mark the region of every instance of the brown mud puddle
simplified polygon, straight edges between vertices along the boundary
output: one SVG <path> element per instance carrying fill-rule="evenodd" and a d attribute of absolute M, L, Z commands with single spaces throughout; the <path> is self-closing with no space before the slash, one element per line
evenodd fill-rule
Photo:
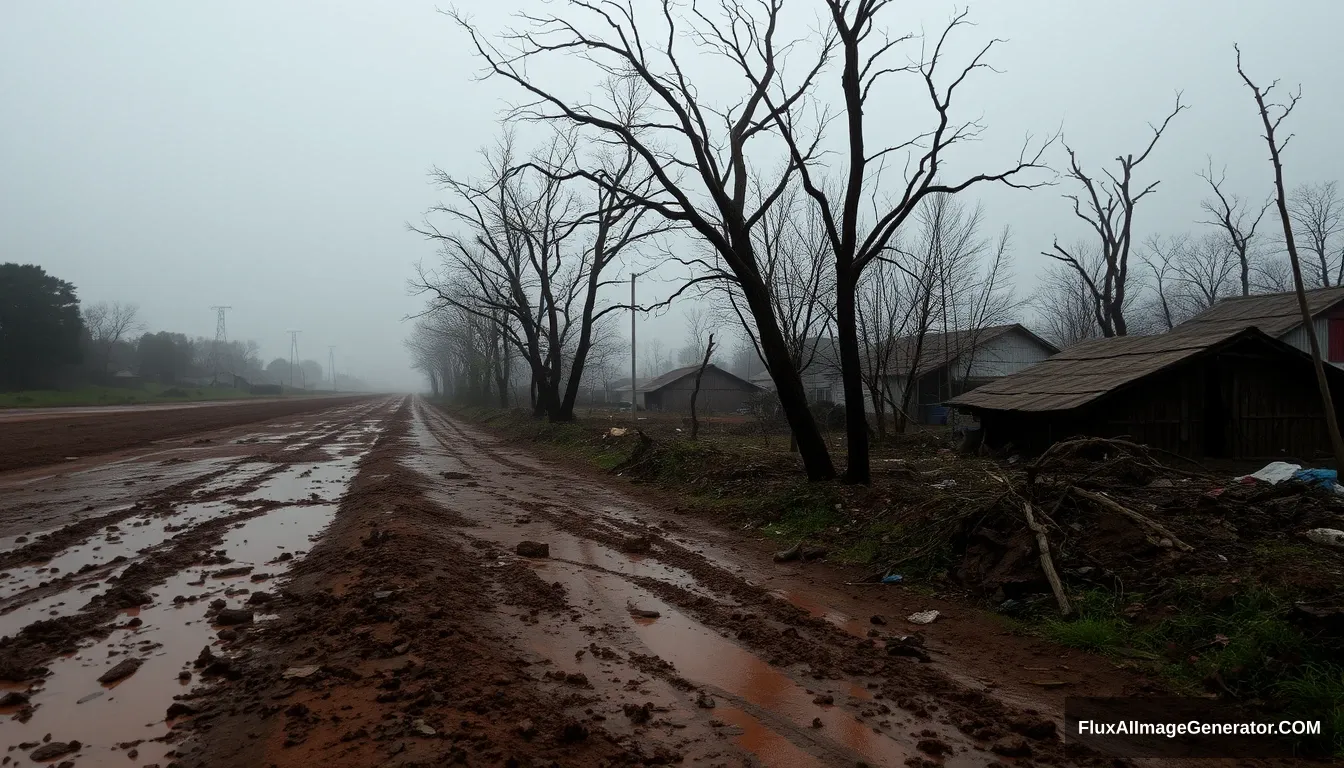
<path fill-rule="evenodd" d="M 45 561 L 14 567 L 0 584 L 0 655 L 16 646 L 36 620 L 63 617 L 90 627 L 94 636 L 54 635 L 44 674 L 8 686 L 28 698 L 27 706 L 10 708 L 2 725 L 6 764 L 30 765 L 29 755 L 47 739 L 81 744 L 67 759 L 89 766 L 166 763 L 174 756 L 177 718 L 167 717 L 177 698 L 185 698 L 173 715 L 191 714 L 190 694 L 203 671 L 193 663 L 207 646 L 217 652 L 264 623 L 272 583 L 302 557 L 334 516 L 337 502 L 353 477 L 355 456 L 308 464 L 268 465 L 228 462 L 221 473 L 217 457 L 175 464 L 180 476 L 188 476 L 170 496 L 130 510 L 112 510 L 105 515 L 108 522 L 77 539 Z M 318 423 L 273 431 L 277 442 L 323 445 L 339 441 L 343 447 L 367 452 L 391 403 L 350 405 L 328 414 Z M 100 623 L 97 602 L 115 589 L 143 593 L 144 604 L 113 613 Z M 66 492 L 88 476 L 82 473 L 26 481 L 21 492 L 30 494 L 52 488 Z M 224 627 L 214 624 L 220 609 L 250 612 L 244 623 Z M 100 682 L 110 670 L 132 658 L 140 664 L 121 680 Z M 43 645 L 25 645 L 25 658 L 38 658 Z M 248 443 L 263 451 L 267 442 L 260 439 Z"/>

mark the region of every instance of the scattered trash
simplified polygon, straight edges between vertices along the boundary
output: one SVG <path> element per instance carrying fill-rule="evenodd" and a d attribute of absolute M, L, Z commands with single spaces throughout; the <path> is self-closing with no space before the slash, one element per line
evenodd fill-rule
<path fill-rule="evenodd" d="M 907 620 L 913 623 L 923 625 L 931 624 L 940 616 L 940 612 L 936 610 L 929 610 L 915 613 L 909 616 Z"/>
<path fill-rule="evenodd" d="M 320 671 L 320 666 L 311 665 L 309 666 L 293 667 L 286 669 L 282 675 L 283 679 L 305 679 L 311 677 Z"/>
<path fill-rule="evenodd" d="M 1257 472 L 1233 478 L 1241 482 L 1263 482 L 1274 485 L 1294 477 L 1296 473 L 1302 469 L 1301 465 L 1278 461 L 1268 464 Z"/>
<path fill-rule="evenodd" d="M 1337 548 L 1344 548 L 1344 531 L 1326 528 L 1319 528 L 1310 530 L 1305 533 L 1306 538 L 1316 543 Z"/>
<path fill-rule="evenodd" d="M 435 729 L 430 726 L 422 719 L 418 719 L 413 722 L 412 727 L 413 731 L 422 736 L 431 737 L 436 735 Z"/>
<path fill-rule="evenodd" d="M 900 574 L 888 574 L 881 579 L 881 583 L 886 584 L 897 584 L 903 582 L 903 576 Z"/>
<path fill-rule="evenodd" d="M 1314 485 L 1319 485 L 1328 489 L 1332 489 L 1337 485 L 1338 475 L 1336 470 L 1317 468 L 1311 468 L 1309 469 L 1303 469 L 1295 473 L 1292 478 L 1293 480 Z"/>
<path fill-rule="evenodd" d="M 621 437 L 626 435 L 629 429 L 622 427 L 613 427 L 609 430 L 608 434 L 613 437 Z"/>

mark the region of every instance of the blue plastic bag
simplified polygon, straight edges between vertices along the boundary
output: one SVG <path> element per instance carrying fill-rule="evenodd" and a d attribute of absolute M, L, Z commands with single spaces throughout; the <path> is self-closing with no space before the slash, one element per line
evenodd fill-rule
<path fill-rule="evenodd" d="M 1321 486 L 1333 489 L 1338 480 L 1338 474 L 1336 470 L 1328 469 L 1313 468 L 1300 470 L 1293 475 L 1293 479 L 1297 481 Z"/>

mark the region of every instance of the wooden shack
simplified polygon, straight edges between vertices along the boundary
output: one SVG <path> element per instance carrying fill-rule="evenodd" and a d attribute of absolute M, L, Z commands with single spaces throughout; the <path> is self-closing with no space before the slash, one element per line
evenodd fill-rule
<path fill-rule="evenodd" d="M 1039 364 L 948 400 L 948 405 L 978 418 L 987 444 L 994 448 L 1009 445 L 1034 454 L 1056 441 L 1074 436 L 1125 437 L 1164 450 L 1190 457 L 1307 459 L 1330 454 L 1330 443 L 1310 356 L 1254 328 L 1210 328 L 1194 326 L 1161 335 L 1106 338 L 1080 343 Z M 1334 401 L 1344 406 L 1344 371 L 1326 367 Z"/>

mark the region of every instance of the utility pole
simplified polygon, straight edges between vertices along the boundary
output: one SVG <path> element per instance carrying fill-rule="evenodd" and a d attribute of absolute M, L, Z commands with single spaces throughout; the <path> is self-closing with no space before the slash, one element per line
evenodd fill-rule
<path fill-rule="evenodd" d="M 337 391 L 337 387 L 336 370 L 334 360 L 334 345 L 329 346 L 329 367 L 332 384 L 332 391 L 333 393 Z"/>
<path fill-rule="evenodd" d="M 226 321 L 226 312 L 233 307 L 226 305 L 216 305 L 211 307 L 217 314 L 216 332 L 212 351 L 213 363 L 213 378 L 212 385 L 217 385 L 223 348 L 227 344 Z"/>
<path fill-rule="evenodd" d="M 290 369 L 289 373 L 290 383 L 290 389 L 294 390 L 294 371 L 299 362 L 298 339 L 298 335 L 302 332 L 299 330 L 291 329 L 287 331 L 291 336 L 290 359 Z"/>

